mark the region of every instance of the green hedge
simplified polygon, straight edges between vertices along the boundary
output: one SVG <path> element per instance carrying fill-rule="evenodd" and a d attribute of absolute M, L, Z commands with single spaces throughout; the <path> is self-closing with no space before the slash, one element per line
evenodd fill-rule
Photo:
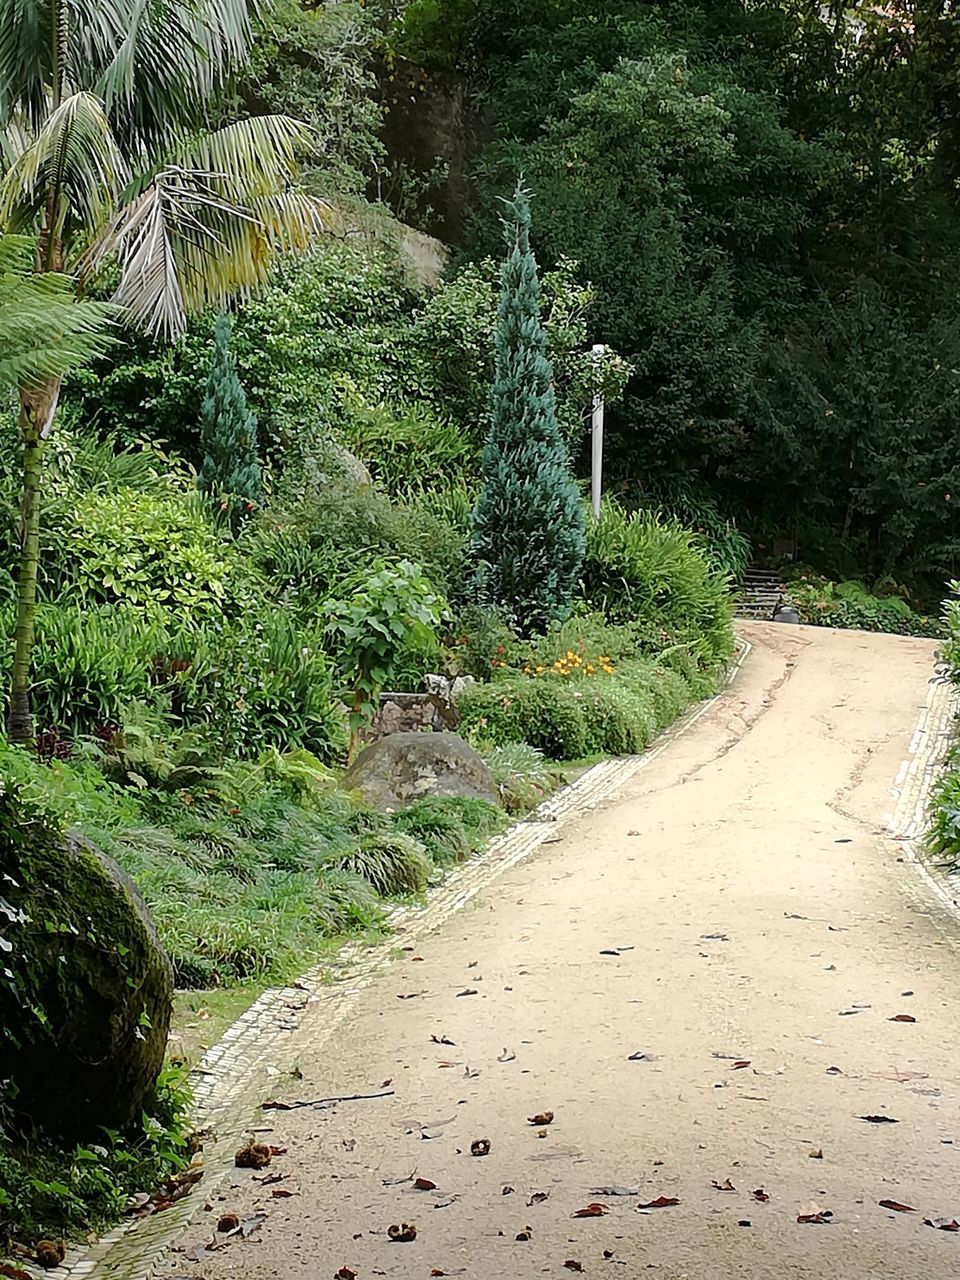
<path fill-rule="evenodd" d="M 463 693 L 458 703 L 461 731 L 474 739 L 498 746 L 510 743 L 527 743 L 555 761 L 569 761 L 600 754 L 619 755 L 638 753 L 692 701 L 710 691 L 711 683 L 701 674 L 689 679 L 663 662 L 647 659 L 632 659 L 621 664 L 612 675 L 603 674 L 581 678 L 555 675 L 549 672 L 531 677 L 512 673 L 490 684 L 473 686 Z"/>

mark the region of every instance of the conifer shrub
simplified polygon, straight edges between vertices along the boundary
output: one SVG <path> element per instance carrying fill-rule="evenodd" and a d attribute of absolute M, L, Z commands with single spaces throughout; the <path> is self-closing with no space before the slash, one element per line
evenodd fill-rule
<path fill-rule="evenodd" d="M 230 347 L 231 324 L 228 316 L 224 312 L 216 320 L 213 348 L 205 393 L 201 408 L 201 443 L 204 455 L 197 486 L 208 496 L 224 522 L 236 531 L 243 519 L 251 514 L 262 495 L 262 475 L 257 453 L 257 422 L 248 405 Z"/>
<path fill-rule="evenodd" d="M 522 633 L 534 633 L 569 612 L 577 584 L 585 537 L 582 506 L 556 416 L 552 368 L 547 356 L 536 261 L 530 246 L 530 194 L 519 184 L 502 220 L 508 252 L 501 270 L 501 297 L 495 339 L 496 368 L 490 399 L 490 424 L 481 464 L 482 486 L 473 517 L 472 550 L 477 569 L 477 588 L 480 601 L 500 608 L 513 617 Z"/>

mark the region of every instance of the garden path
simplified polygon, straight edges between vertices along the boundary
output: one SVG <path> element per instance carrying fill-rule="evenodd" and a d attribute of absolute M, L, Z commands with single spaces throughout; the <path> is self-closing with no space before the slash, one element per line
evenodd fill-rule
<path fill-rule="evenodd" d="M 428 1277 L 615 1276 L 697 1280 L 954 1277 L 960 1266 L 960 1234 L 929 1228 L 922 1220 L 960 1217 L 960 1024 L 958 927 L 929 899 L 885 832 L 892 786 L 927 694 L 935 647 L 926 641 L 749 623 L 752 651 L 735 685 L 605 806 L 560 829 L 560 836 L 359 993 L 352 1016 L 318 1054 L 302 1043 L 302 1081 L 284 1081 L 283 1096 L 308 1098 L 394 1089 L 394 1096 L 327 1109 L 263 1113 L 269 1141 L 287 1148 L 268 1170 L 283 1180 L 265 1184 L 238 1170 L 160 1268 L 164 1276 L 272 1278 Z M 268 1214 L 252 1237 L 205 1252 L 218 1212 Z M 415 1222 L 416 1240 L 390 1244 L 388 1226 Z M 678 1198 L 679 1205 L 637 1212 L 657 1197 Z M 415 1172 L 438 1189 L 418 1190 L 402 1178 Z M 473 1139 L 490 1140 L 490 1155 L 470 1157 Z M 574 1216 L 593 1202 L 608 1208 L 601 1217 Z M 633 1186 L 638 1193 L 624 1197 L 597 1188 Z M 915 1208 L 915 1214 L 882 1208 L 884 1199 Z M 556 1113 L 551 1125 L 527 1121 L 545 1110 Z"/>

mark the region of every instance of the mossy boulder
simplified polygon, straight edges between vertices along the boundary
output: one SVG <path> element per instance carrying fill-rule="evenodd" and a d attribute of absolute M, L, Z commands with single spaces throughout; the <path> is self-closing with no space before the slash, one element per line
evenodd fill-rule
<path fill-rule="evenodd" d="M 344 778 L 345 788 L 359 792 L 368 805 L 381 810 L 398 809 L 426 796 L 454 796 L 480 799 L 495 803 L 499 802 L 498 792 L 486 762 L 474 748 L 458 735 L 449 732 L 429 733 L 411 731 L 394 733 L 365 748 L 348 769 Z"/>
<path fill-rule="evenodd" d="M 162 1066 L 172 1008 L 173 974 L 146 909 L 131 881 L 117 865 L 90 844 L 62 834 L 52 822 L 0 783 L 0 1093 L 17 1114 L 46 1132 L 73 1139 L 91 1139 L 103 1127 L 122 1129 L 132 1121 L 151 1094 Z"/>

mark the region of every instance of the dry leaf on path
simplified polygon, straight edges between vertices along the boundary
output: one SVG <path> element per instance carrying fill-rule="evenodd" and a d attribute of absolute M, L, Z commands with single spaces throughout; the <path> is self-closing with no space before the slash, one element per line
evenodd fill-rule
<path fill-rule="evenodd" d="M 609 1211 L 605 1205 L 598 1203 L 591 1203 L 585 1207 L 574 1212 L 572 1217 L 577 1218 L 592 1218 L 606 1215 Z"/>
<path fill-rule="evenodd" d="M 829 1225 L 833 1216 L 832 1211 L 819 1209 L 814 1207 L 808 1212 L 799 1214 L 796 1221 L 801 1224 Z"/>
<path fill-rule="evenodd" d="M 229 1233 L 238 1230 L 240 1225 L 240 1220 L 238 1215 L 232 1212 L 228 1212 L 221 1215 L 217 1222 L 216 1230 L 221 1233 Z"/>
<path fill-rule="evenodd" d="M 532 1238 L 532 1229 L 528 1226 L 517 1234 L 515 1238 L 517 1242 L 529 1242 Z"/>
<path fill-rule="evenodd" d="M 422 1191 L 431 1191 L 436 1189 L 437 1184 L 429 1179 L 421 1177 L 417 1177 L 413 1184 L 416 1189 Z"/>
<path fill-rule="evenodd" d="M 826 1074 L 831 1075 L 843 1075 L 843 1070 L 836 1066 L 831 1066 L 826 1069 Z"/>
<path fill-rule="evenodd" d="M 235 1167 L 242 1168 L 262 1169 L 270 1164 L 272 1157 L 271 1148 L 263 1144 L 251 1142 L 237 1150 L 235 1154 Z"/>
<path fill-rule="evenodd" d="M 897 1014 L 888 1019 L 889 1021 L 897 1023 L 916 1023 L 917 1019 L 913 1015 L 905 1014 Z"/>
<path fill-rule="evenodd" d="M 579 1273 L 583 1273 L 583 1266 L 578 1260 L 568 1259 L 563 1264 L 564 1268 L 573 1272 Z"/>
<path fill-rule="evenodd" d="M 435 1044 L 452 1047 L 455 1047 L 455 1043 L 444 1034 L 440 1036 L 431 1035 L 431 1042 Z"/>
<path fill-rule="evenodd" d="M 818 1148 L 813 1150 L 808 1153 L 808 1158 L 820 1160 L 824 1159 L 823 1158 L 823 1150 L 820 1148 Z"/>
<path fill-rule="evenodd" d="M 528 1117 L 528 1122 L 534 1126 L 542 1126 L 549 1125 L 554 1121 L 554 1111 L 545 1111 L 532 1117 Z"/>
<path fill-rule="evenodd" d="M 751 1193 L 753 1199 L 759 1202 L 768 1202 L 770 1199 L 770 1195 L 761 1188 L 755 1190 Z"/>
<path fill-rule="evenodd" d="M 640 1204 L 638 1208 L 642 1210 L 650 1210 L 670 1207 L 674 1207 L 680 1204 L 679 1198 L 661 1196 L 650 1202 Z"/>
<path fill-rule="evenodd" d="M 637 1061 L 652 1062 L 657 1060 L 655 1055 L 640 1051 L 638 1051 L 628 1056 L 628 1061 Z"/>
<path fill-rule="evenodd" d="M 640 1195 L 640 1190 L 639 1186 L 628 1187 L 624 1186 L 604 1186 L 590 1188 L 591 1194 L 596 1196 L 607 1197 L 635 1197 Z"/>
<path fill-rule="evenodd" d="M 913 1213 L 917 1211 L 914 1208 L 890 1199 L 884 1199 L 879 1202 L 879 1206 L 896 1212 L 907 1213 Z"/>
<path fill-rule="evenodd" d="M 51 1270 L 57 1268 L 63 1262 L 65 1255 L 65 1247 L 63 1242 L 43 1239 L 36 1244 L 34 1255 L 37 1262 L 45 1269 Z"/>
<path fill-rule="evenodd" d="M 515 1193 L 515 1190 L 512 1186 L 506 1185 L 502 1188 L 502 1196 L 510 1195 Z"/>
<path fill-rule="evenodd" d="M 713 1188 L 719 1191 L 726 1192 L 734 1192 L 737 1190 L 728 1177 L 723 1183 L 721 1183 L 715 1180 L 712 1183 Z"/>
<path fill-rule="evenodd" d="M 896 1119 L 885 1115 L 872 1114 L 862 1115 L 859 1118 L 864 1121 L 875 1124 L 895 1124 L 900 1122 Z"/>
<path fill-rule="evenodd" d="M 543 1203 L 549 1199 L 549 1192 L 539 1191 L 535 1191 L 527 1202 L 528 1207 Z"/>
<path fill-rule="evenodd" d="M 730 1070 L 741 1070 L 750 1066 L 751 1064 L 750 1060 L 738 1060 L 733 1063 Z"/>
<path fill-rule="evenodd" d="M 470 1148 L 470 1154 L 475 1157 L 480 1157 L 488 1155 L 491 1149 L 491 1141 L 487 1138 L 472 1140 Z"/>
<path fill-rule="evenodd" d="M 357 1280 L 357 1273 L 349 1267 L 343 1266 L 335 1275 L 334 1280 Z"/>
<path fill-rule="evenodd" d="M 417 1237 L 417 1229 L 415 1224 L 405 1222 L 399 1225 L 392 1225 L 388 1227 L 387 1234 L 390 1241 L 396 1243 L 404 1243 L 413 1242 Z"/>
<path fill-rule="evenodd" d="M 469 988 L 461 991 L 457 992 L 458 997 L 470 996 L 474 996 L 478 994 L 478 990 Z"/>
<path fill-rule="evenodd" d="M 960 1231 L 960 1223 L 955 1218 L 951 1219 L 944 1217 L 940 1217 L 932 1219 L 924 1219 L 924 1224 L 935 1229 L 952 1232 Z"/>

